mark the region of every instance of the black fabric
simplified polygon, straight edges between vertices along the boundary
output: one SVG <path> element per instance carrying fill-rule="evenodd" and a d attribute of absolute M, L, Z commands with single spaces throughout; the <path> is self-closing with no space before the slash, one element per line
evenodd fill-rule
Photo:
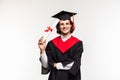
<path fill-rule="evenodd" d="M 50 70 L 49 68 L 44 68 L 42 65 L 42 69 L 41 74 L 48 74 Z"/>
<path fill-rule="evenodd" d="M 42 69 L 41 74 L 48 74 L 50 70 L 48 66 L 48 68 L 43 68 L 45 67 L 41 66 L 41 71 Z M 39 58 L 39 61 L 41 61 L 41 58 Z"/>
<path fill-rule="evenodd" d="M 82 41 L 77 42 L 77 43 L 68 50 L 64 53 L 66 54 L 62 54 L 60 50 L 56 47 L 52 41 L 50 41 L 47 45 L 46 49 L 46 53 L 48 57 L 48 62 L 49 68 L 43 70 L 47 70 L 46 74 L 47 73 L 50 72 L 49 79 L 47 80 L 81 80 L 80 68 L 81 62 L 81 58 L 83 50 L 83 46 Z M 72 62 L 74 61 L 74 63 L 71 69 L 69 70 L 58 70 L 55 68 L 53 68 L 53 64 L 55 63 L 62 62 L 63 66 L 64 66 Z"/>
<path fill-rule="evenodd" d="M 51 17 L 56 18 L 57 18 L 61 20 L 70 20 L 71 16 L 78 14 L 76 13 L 66 11 L 62 11 L 58 13 Z"/>

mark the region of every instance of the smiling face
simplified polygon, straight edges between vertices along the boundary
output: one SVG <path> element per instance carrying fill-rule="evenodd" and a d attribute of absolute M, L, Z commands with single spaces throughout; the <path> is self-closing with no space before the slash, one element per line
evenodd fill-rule
<path fill-rule="evenodd" d="M 70 20 L 60 20 L 59 24 L 59 28 L 61 32 L 61 34 L 65 35 L 66 34 L 70 34 L 71 32 L 70 33 L 71 29 L 72 25 L 71 26 Z"/>

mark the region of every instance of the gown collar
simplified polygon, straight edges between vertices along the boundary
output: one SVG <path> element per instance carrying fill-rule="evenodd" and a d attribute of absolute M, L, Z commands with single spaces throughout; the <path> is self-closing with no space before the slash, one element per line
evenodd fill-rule
<path fill-rule="evenodd" d="M 71 35 L 70 35 L 66 37 L 62 35 L 60 35 L 61 38 L 63 42 L 64 42 L 70 38 L 71 38 Z"/>
<path fill-rule="evenodd" d="M 78 39 L 72 36 L 65 41 L 62 40 L 61 36 L 59 36 L 52 40 L 53 43 L 62 53 L 63 54 L 73 46 L 79 41 Z"/>

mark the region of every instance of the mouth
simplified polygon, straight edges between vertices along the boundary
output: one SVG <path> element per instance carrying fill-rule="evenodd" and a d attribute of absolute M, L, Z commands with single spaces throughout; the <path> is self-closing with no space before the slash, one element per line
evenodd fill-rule
<path fill-rule="evenodd" d="M 64 31 L 69 30 L 66 28 L 61 29 Z"/>
<path fill-rule="evenodd" d="M 66 33 L 68 30 L 66 29 L 61 30 Z"/>

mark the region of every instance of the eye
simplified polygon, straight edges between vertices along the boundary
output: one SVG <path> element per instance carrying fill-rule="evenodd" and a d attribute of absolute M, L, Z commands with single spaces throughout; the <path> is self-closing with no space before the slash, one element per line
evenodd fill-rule
<path fill-rule="evenodd" d="M 60 26 L 64 25 L 64 23 L 60 23 Z"/>
<path fill-rule="evenodd" d="M 70 23 L 66 23 L 66 25 L 70 25 Z"/>

